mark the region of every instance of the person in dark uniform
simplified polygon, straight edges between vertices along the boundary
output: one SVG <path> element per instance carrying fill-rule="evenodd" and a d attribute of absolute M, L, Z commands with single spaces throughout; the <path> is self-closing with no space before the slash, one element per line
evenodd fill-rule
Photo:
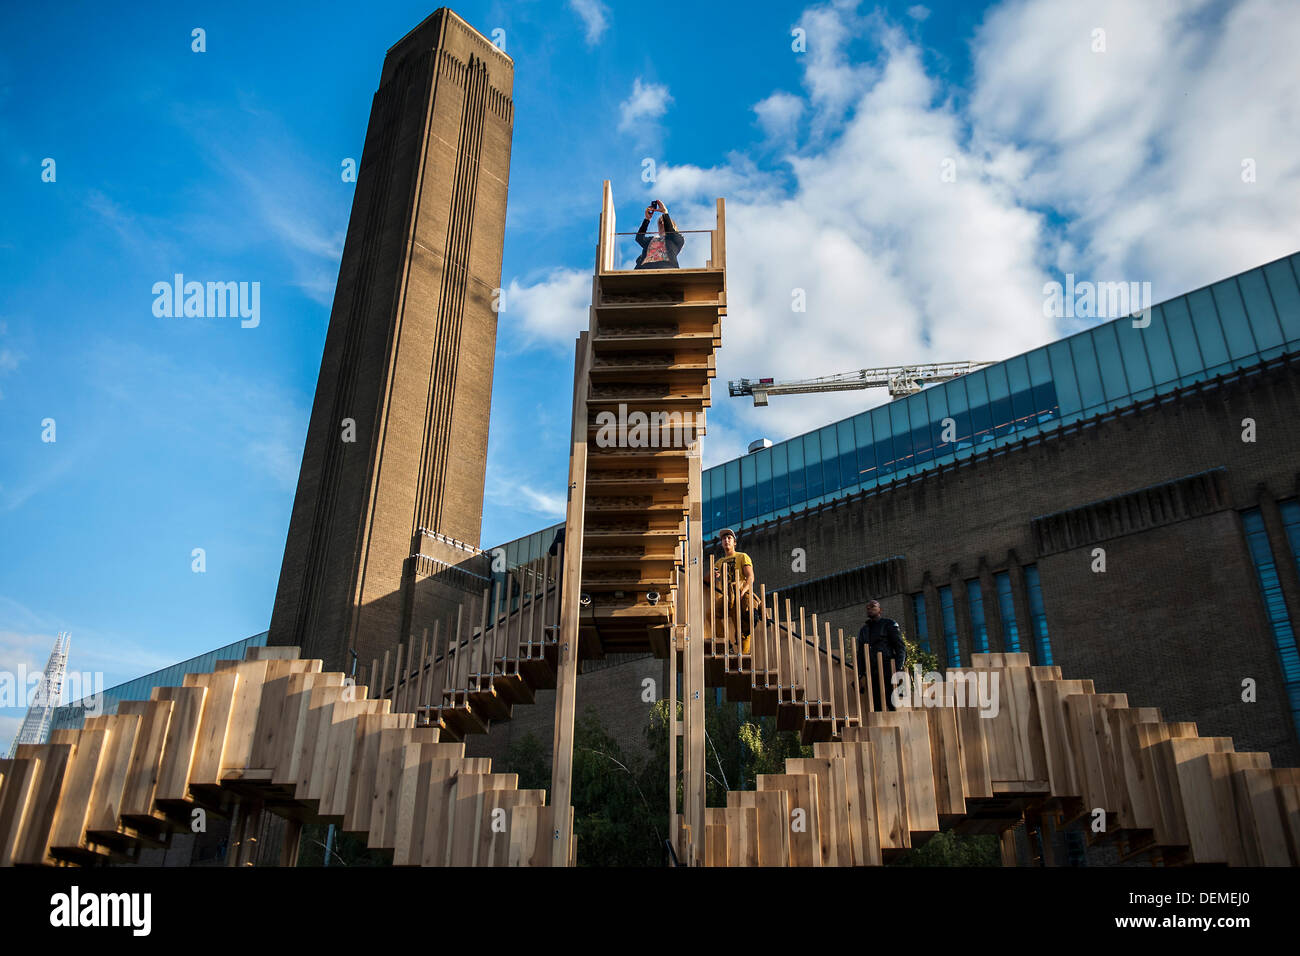
<path fill-rule="evenodd" d="M 866 606 L 867 620 L 860 630 L 857 638 L 858 672 L 860 676 L 867 674 L 869 665 L 869 677 L 876 709 L 893 709 L 890 662 L 893 662 L 895 671 L 905 670 L 906 650 L 898 623 L 894 620 L 883 616 L 879 601 L 872 599 Z M 882 656 L 884 683 L 882 688 L 876 662 L 876 655 Z"/>
<path fill-rule="evenodd" d="M 636 235 L 636 240 L 643 250 L 635 262 L 634 269 L 656 269 L 679 268 L 677 257 L 684 245 L 684 237 L 678 231 L 664 204 L 659 200 L 653 200 L 646 210 L 644 219 Z M 647 236 L 647 228 L 652 217 L 657 210 L 661 214 L 657 226 L 657 235 Z"/>

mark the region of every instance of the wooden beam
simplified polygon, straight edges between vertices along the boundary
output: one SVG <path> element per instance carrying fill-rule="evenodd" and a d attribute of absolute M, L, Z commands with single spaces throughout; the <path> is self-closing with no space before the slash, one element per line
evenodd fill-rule
<path fill-rule="evenodd" d="M 704 588 L 712 584 L 704 576 L 702 505 L 702 467 L 700 453 L 700 440 L 692 441 L 688 457 L 689 479 L 689 554 L 686 568 L 688 613 L 684 659 L 684 776 L 683 795 L 685 824 L 690 827 L 693 843 L 689 851 L 688 865 L 704 865 L 704 856 L 702 850 L 707 833 L 705 814 L 706 778 L 705 770 L 704 661 Z"/>
<path fill-rule="evenodd" d="M 580 334 L 576 347 L 572 435 L 561 590 L 562 596 L 553 744 L 552 801 L 553 842 L 551 860 L 553 866 L 568 866 L 572 836 L 571 793 L 579 628 L 587 452 L 587 403 L 588 375 L 591 362 L 590 332 Z"/>

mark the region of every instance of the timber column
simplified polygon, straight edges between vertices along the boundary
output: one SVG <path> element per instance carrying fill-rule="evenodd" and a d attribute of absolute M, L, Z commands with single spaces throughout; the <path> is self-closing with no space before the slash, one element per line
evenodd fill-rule
<path fill-rule="evenodd" d="M 442 7 L 388 50 L 372 106 L 272 617 L 269 643 L 300 645 L 305 657 L 321 657 L 327 668 L 348 669 L 351 647 L 366 664 L 459 605 L 464 593 L 480 591 L 487 562 L 478 552 L 497 318 L 493 303 L 500 281 L 512 127 L 513 62 L 452 11 Z"/>

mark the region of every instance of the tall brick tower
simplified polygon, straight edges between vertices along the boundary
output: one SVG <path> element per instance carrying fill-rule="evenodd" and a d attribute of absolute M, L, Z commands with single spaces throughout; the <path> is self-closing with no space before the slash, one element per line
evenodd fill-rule
<path fill-rule="evenodd" d="M 459 602 L 457 587 L 479 588 L 482 559 L 474 557 L 480 531 L 497 316 L 492 305 L 500 280 L 512 127 L 513 61 L 453 12 L 441 7 L 388 51 L 371 111 L 270 628 L 270 643 L 300 645 L 306 656 L 324 658 L 326 667 L 346 668 L 352 648 L 366 664 Z M 457 564 L 462 571 L 430 577 Z"/>

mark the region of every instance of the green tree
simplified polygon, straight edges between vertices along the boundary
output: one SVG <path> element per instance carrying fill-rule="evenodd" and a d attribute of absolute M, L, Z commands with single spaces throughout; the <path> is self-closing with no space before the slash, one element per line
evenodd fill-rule
<path fill-rule="evenodd" d="M 997 837 L 990 835 L 973 835 L 965 836 L 946 831 L 934 834 L 926 843 L 907 852 L 892 864 L 899 866 L 935 866 L 960 867 L 1001 866 L 1001 858 Z"/>

